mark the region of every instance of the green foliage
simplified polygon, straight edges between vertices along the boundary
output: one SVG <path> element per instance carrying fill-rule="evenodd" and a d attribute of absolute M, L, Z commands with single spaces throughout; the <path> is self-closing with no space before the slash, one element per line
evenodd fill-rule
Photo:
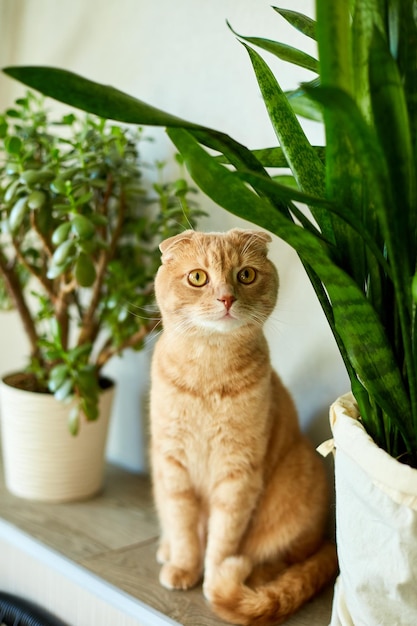
<path fill-rule="evenodd" d="M 159 261 L 158 243 L 163 239 L 188 228 L 201 213 L 190 198 L 193 191 L 182 176 L 173 182 L 163 182 L 163 164 L 157 164 L 159 182 L 145 192 L 138 147 L 142 130 L 125 128 L 90 115 L 80 118 L 71 112 L 58 120 L 51 120 L 41 97 L 29 91 L 27 96 L 16 101 L 15 107 L 0 117 L 0 309 L 17 308 L 31 343 L 30 372 L 35 375 L 39 389 L 48 390 L 60 401 L 78 400 L 70 414 L 70 430 L 77 433 L 81 410 L 88 419 L 96 419 L 100 370 L 109 358 L 127 348 L 141 349 L 146 335 L 156 324 L 153 302 L 153 280 Z"/>
<path fill-rule="evenodd" d="M 256 37 L 237 36 L 247 49 L 279 146 L 252 151 L 221 132 L 176 118 L 118 91 L 55 68 L 6 68 L 6 73 L 58 99 L 110 118 L 141 124 L 164 125 L 198 186 L 224 208 L 273 232 L 295 248 L 310 277 L 345 362 L 365 427 L 379 445 L 393 455 L 417 465 L 416 282 L 417 243 L 416 176 L 417 118 L 417 30 L 414 0 L 355 0 L 351 2 L 316 0 L 317 23 L 296 12 L 275 8 L 278 19 L 283 18 L 307 37 L 317 38 L 320 63 L 288 45 Z M 273 72 L 255 47 L 279 56 L 289 62 L 312 70 L 314 79 L 290 94 L 283 92 Z M 311 146 L 296 116 L 301 114 L 324 120 L 326 135 L 325 159 L 322 147 Z M 289 166 L 296 184 L 286 185 L 269 174 L 270 167 Z M 310 208 L 310 217 L 299 213 L 295 202 L 303 202 Z M 18 206 L 14 219 L 18 222 L 26 209 Z M 9 151 L 19 150 L 18 145 L 9 144 Z M 218 152 L 214 157 L 207 147 Z"/>

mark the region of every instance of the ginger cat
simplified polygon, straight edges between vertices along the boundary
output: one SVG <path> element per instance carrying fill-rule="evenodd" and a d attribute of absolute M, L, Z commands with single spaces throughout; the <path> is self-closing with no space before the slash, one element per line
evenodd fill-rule
<path fill-rule="evenodd" d="M 152 366 L 151 413 L 151 457 L 154 492 L 162 533 L 157 559 L 161 564 L 160 583 L 169 589 L 188 589 L 204 578 L 204 593 L 217 616 L 236 624 L 279 624 L 334 578 L 337 569 L 336 548 L 323 539 L 328 507 L 327 485 L 321 461 L 300 431 L 296 411 L 290 395 L 271 366 L 263 325 L 275 306 L 278 289 L 277 271 L 267 256 L 267 245 L 272 239 L 264 232 L 235 229 L 228 232 L 205 234 L 188 230 L 161 243 L 162 264 L 157 274 L 155 290 L 163 321 L 163 331 L 156 345 Z"/>

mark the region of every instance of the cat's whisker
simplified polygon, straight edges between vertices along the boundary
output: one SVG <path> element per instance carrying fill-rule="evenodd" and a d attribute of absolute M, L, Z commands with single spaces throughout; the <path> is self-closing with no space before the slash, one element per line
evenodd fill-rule
<path fill-rule="evenodd" d="M 143 306 L 137 304 L 133 302 L 127 300 L 126 304 L 129 314 L 130 315 L 138 319 L 146 320 L 150 322 L 157 321 L 161 319 L 159 308 L 155 303 L 150 303 Z"/>
<path fill-rule="evenodd" d="M 194 230 L 188 220 L 188 219 L 184 213 L 184 216 L 187 220 L 187 225 L 185 225 L 179 221 L 177 220 L 172 220 L 172 222 L 181 228 L 183 232 L 186 232 L 188 230 Z"/>
<path fill-rule="evenodd" d="M 189 332 L 190 328 L 188 325 L 177 325 L 173 330 L 173 337 L 175 337 L 175 340 L 183 336 L 187 336 Z"/>
<path fill-rule="evenodd" d="M 263 327 L 266 321 L 266 319 L 264 316 L 253 314 L 252 314 L 248 316 L 248 318 L 249 320 L 256 323 L 256 325 L 260 327 L 261 328 Z"/>
<path fill-rule="evenodd" d="M 275 319 L 269 319 L 266 324 L 265 327 L 265 333 L 270 335 L 272 334 L 276 337 L 280 337 L 284 335 L 284 330 L 282 326 L 283 325 L 278 324 Z"/>
<path fill-rule="evenodd" d="M 186 318 L 182 318 L 173 325 L 173 330 L 176 336 L 185 336 L 194 326 L 193 322 L 190 320 Z M 182 310 L 178 310 L 174 313 L 177 313 Z"/>
<path fill-rule="evenodd" d="M 124 301 L 129 308 L 137 309 L 145 311 L 155 311 L 155 312 L 159 310 L 159 308 L 156 303 L 150 303 L 143 305 L 139 305 L 135 303 L 128 300 Z"/>
<path fill-rule="evenodd" d="M 139 315 L 138 313 L 129 310 L 129 315 L 136 318 L 149 321 L 156 321 L 161 319 L 161 316 L 155 317 L 151 317 L 147 315 Z"/>
<path fill-rule="evenodd" d="M 190 230 L 194 231 L 195 230 L 191 222 L 188 217 L 186 212 L 184 208 L 184 204 L 181 198 L 177 197 L 177 202 L 182 211 L 183 217 L 186 223 L 186 225 L 178 220 L 172 220 L 176 225 L 180 227 L 180 229 L 183 229 L 183 232 Z"/>
<path fill-rule="evenodd" d="M 148 305 L 142 306 L 129 302 L 127 302 L 127 306 L 131 309 L 141 310 L 145 312 L 157 312 L 160 308 L 156 305 Z"/>
<path fill-rule="evenodd" d="M 163 332 L 162 324 L 162 320 L 159 321 L 148 335 L 147 334 L 145 345 L 144 343 L 143 351 L 146 353 L 150 353 L 154 348 L 156 342 L 162 334 Z"/>
<path fill-rule="evenodd" d="M 181 199 L 179 198 L 178 200 L 182 210 L 183 214 L 184 217 L 187 223 L 188 227 L 189 230 L 193 230 L 194 232 L 194 228 L 192 224 L 188 218 L 186 212 L 185 212 L 183 203 Z"/>

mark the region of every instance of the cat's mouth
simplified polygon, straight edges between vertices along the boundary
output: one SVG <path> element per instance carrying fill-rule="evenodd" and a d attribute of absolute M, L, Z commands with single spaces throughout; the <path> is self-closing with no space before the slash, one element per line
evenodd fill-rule
<path fill-rule="evenodd" d="M 221 321 L 228 320 L 235 321 L 239 321 L 239 317 L 237 316 L 235 312 L 230 309 L 225 311 L 224 312 L 218 319 Z"/>
<path fill-rule="evenodd" d="M 223 330 L 227 329 L 231 330 L 233 328 L 239 327 L 242 323 L 242 319 L 236 315 L 236 314 L 229 310 L 229 311 L 225 312 L 222 316 L 218 318 L 218 324 Z"/>
<path fill-rule="evenodd" d="M 222 333 L 234 330 L 242 326 L 245 322 L 241 315 L 236 311 L 229 309 L 230 310 L 218 311 L 212 311 L 207 315 L 194 317 L 194 323 L 198 326 L 212 331 L 216 331 Z"/>

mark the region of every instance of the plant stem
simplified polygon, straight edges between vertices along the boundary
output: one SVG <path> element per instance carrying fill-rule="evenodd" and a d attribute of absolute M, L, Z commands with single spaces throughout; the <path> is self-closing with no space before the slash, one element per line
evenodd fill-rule
<path fill-rule="evenodd" d="M 41 231 L 38 226 L 35 215 L 35 211 L 31 211 L 30 217 L 31 225 L 41 241 L 44 249 L 46 253 L 51 258 L 53 254 L 53 249 L 50 243 L 46 237 Z"/>
<path fill-rule="evenodd" d="M 35 267 L 30 264 L 22 253 L 19 243 L 13 238 L 12 241 L 13 245 L 16 255 L 20 262 L 25 268 L 41 285 L 45 290 L 52 301 L 55 302 L 56 298 L 56 294 L 51 286 L 51 282 L 44 276 L 37 271 Z"/>
<path fill-rule="evenodd" d="M 110 347 L 112 342 L 111 339 L 106 343 L 99 353 L 96 360 L 98 371 L 115 355 L 130 347 L 133 347 L 145 339 L 146 336 L 159 324 L 159 320 L 154 320 L 143 326 L 118 347 Z"/>
<path fill-rule="evenodd" d="M 60 289 L 60 292 L 56 301 L 55 308 L 55 316 L 57 321 L 59 325 L 61 336 L 61 342 L 63 350 L 68 350 L 69 334 L 69 319 L 68 304 L 67 295 L 64 289 Z"/>
<path fill-rule="evenodd" d="M 95 318 L 96 311 L 101 298 L 101 290 L 107 265 L 107 255 L 105 251 L 102 251 L 96 267 L 97 276 L 96 277 L 90 302 L 87 310 L 82 317 L 81 330 L 77 343 L 77 345 L 82 345 L 86 343 L 92 343 L 96 337 L 100 326 Z"/>
<path fill-rule="evenodd" d="M 39 339 L 36 329 L 36 327 L 27 304 L 23 296 L 20 283 L 16 273 L 14 270 L 14 265 L 10 264 L 4 254 L 0 250 L 0 271 L 3 277 L 10 296 L 13 300 L 30 343 L 31 349 L 31 356 L 34 357 L 41 358 L 40 352 L 37 344 Z"/>
<path fill-rule="evenodd" d="M 99 303 L 102 297 L 101 291 L 106 271 L 110 260 L 114 257 L 116 250 L 118 241 L 122 232 L 125 215 L 126 204 L 123 189 L 120 194 L 116 226 L 112 234 L 110 244 L 108 249 L 101 252 L 96 269 L 97 274 L 88 308 L 82 320 L 82 329 L 78 341 L 78 345 L 95 341 L 99 329 L 99 325 L 98 321 L 94 319 Z M 103 201 L 103 213 L 106 214 L 108 203 L 110 199 L 113 186 L 113 177 L 109 176 L 107 188 Z"/>

